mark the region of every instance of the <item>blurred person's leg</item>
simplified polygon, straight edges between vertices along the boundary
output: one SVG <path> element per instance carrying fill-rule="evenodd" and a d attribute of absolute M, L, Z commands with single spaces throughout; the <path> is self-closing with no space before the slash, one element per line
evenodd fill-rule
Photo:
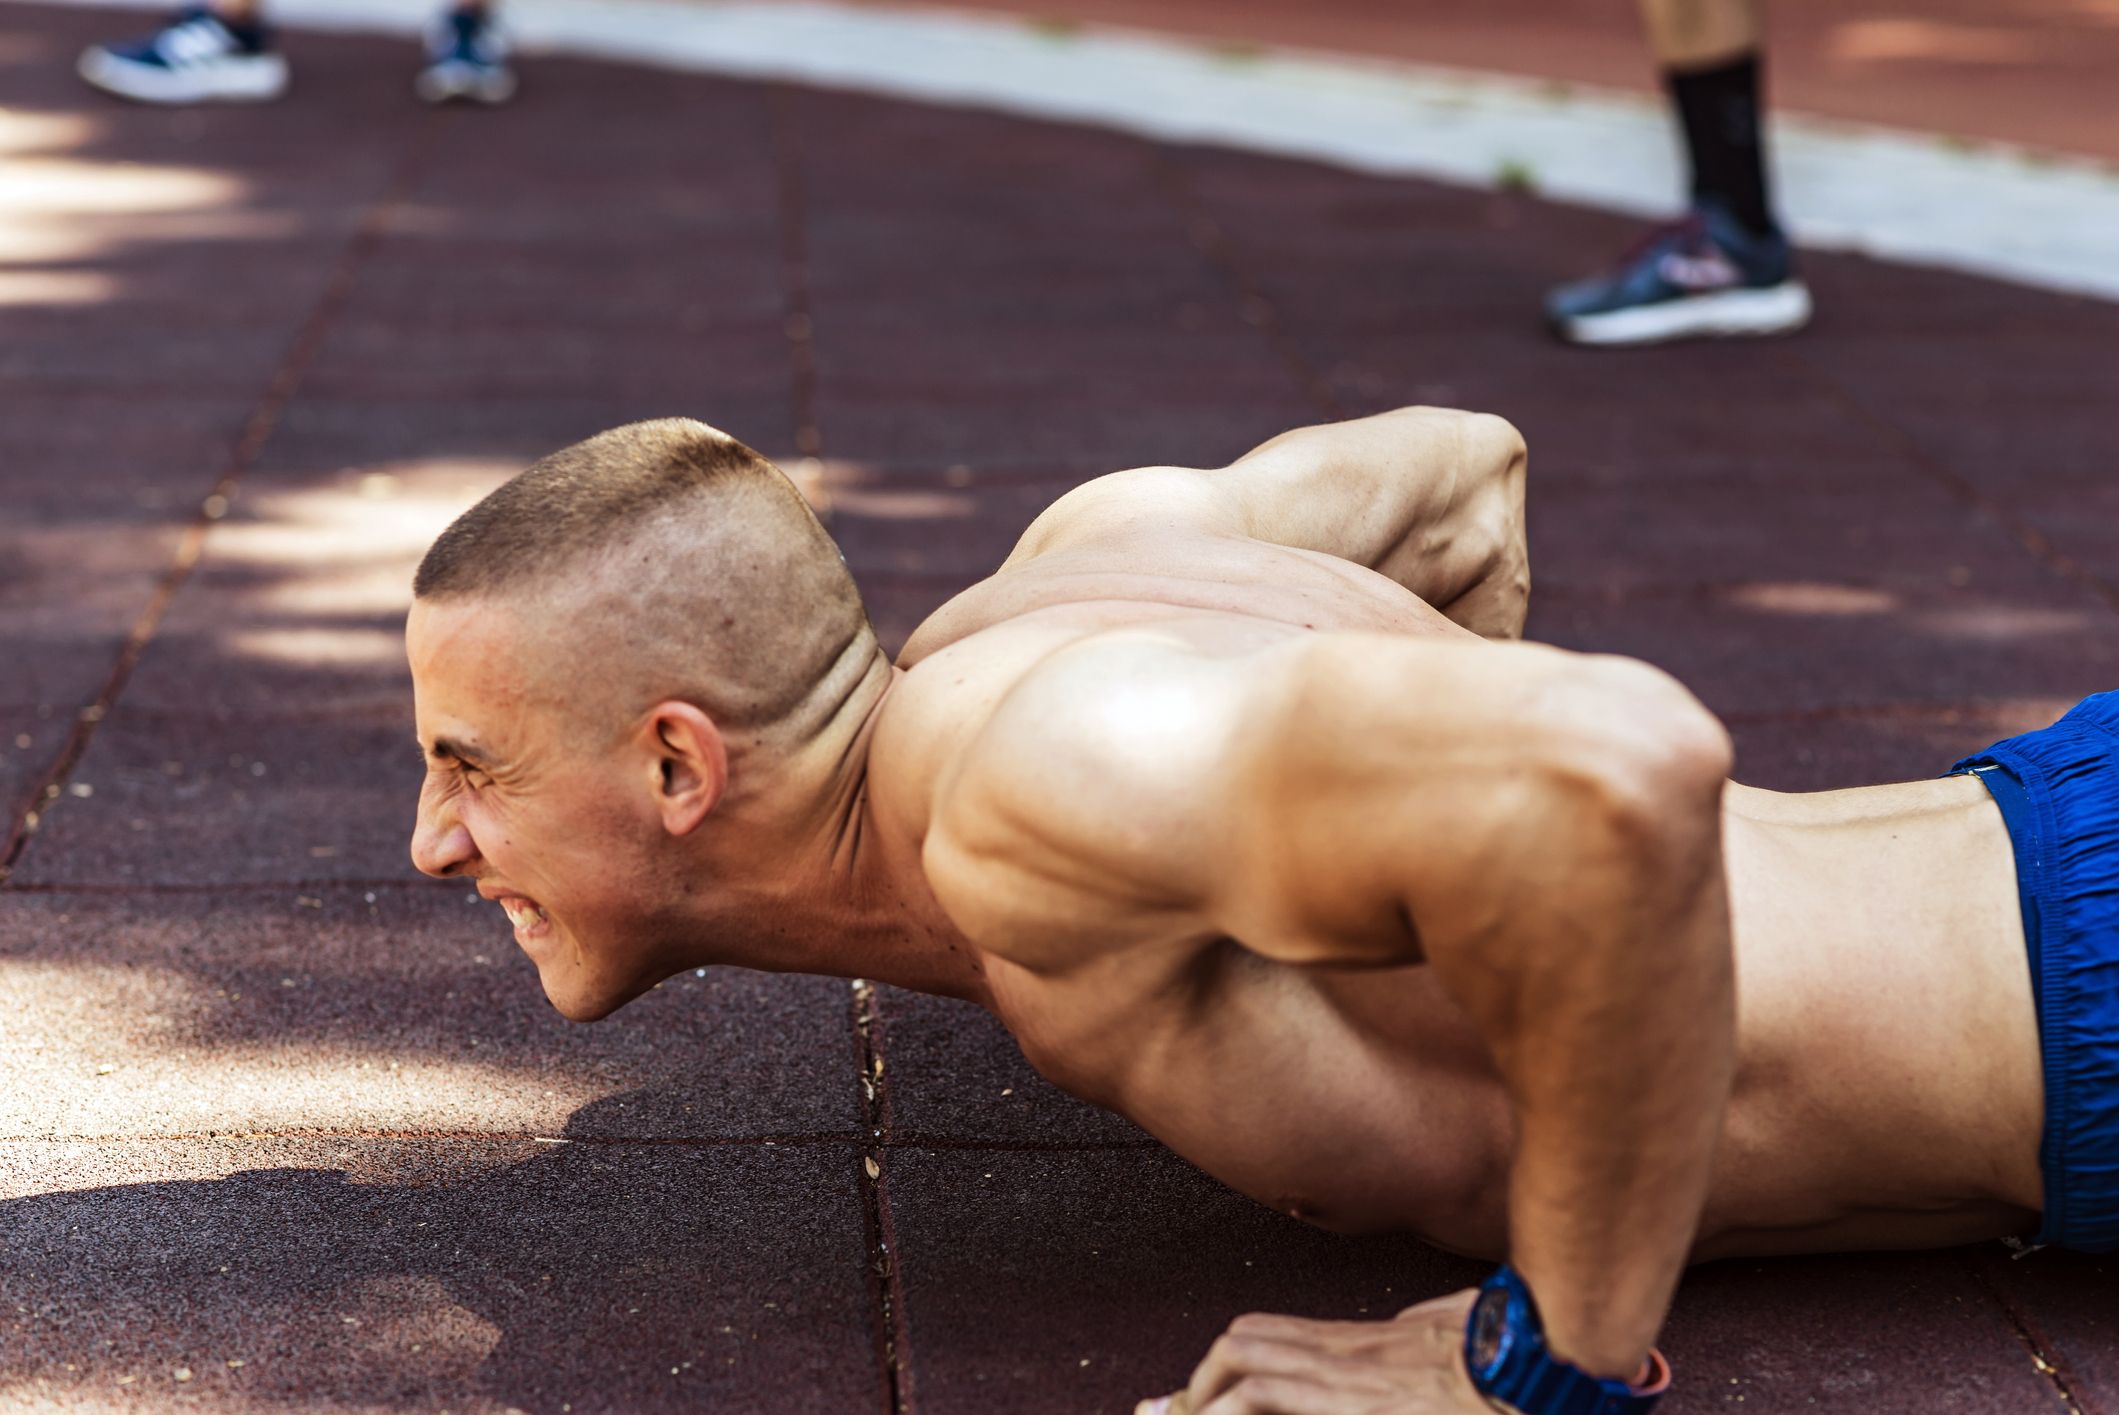
<path fill-rule="evenodd" d="M 1652 48 L 1681 123 L 1691 171 L 1691 194 L 1695 206 L 1704 200 L 1719 202 L 1754 235 L 1778 235 L 1767 191 L 1761 108 L 1761 17 L 1757 0 L 1642 0 L 1642 12 Z"/>
<path fill-rule="evenodd" d="M 286 60 L 274 49 L 256 0 L 212 0 L 183 11 L 157 31 L 133 40 L 90 47 L 81 57 L 77 69 L 85 80 L 106 91 L 136 101 L 172 104 L 267 101 L 281 96 L 288 83 Z"/>
<path fill-rule="evenodd" d="M 1772 212 L 1764 154 L 1761 91 L 1762 24 L 1758 0 L 1641 0 L 1643 19 L 1681 125 L 1691 173 L 1690 210 L 1683 220 L 1649 233 L 1617 267 L 1599 276 L 1560 287 L 1547 300 L 1547 318 L 1560 337 L 1582 344 L 1619 345 L 1692 337 L 1778 334 L 1800 328 L 1811 316 L 1810 294 L 1795 273 L 1792 251 Z"/>
<path fill-rule="evenodd" d="M 493 14 L 493 6 L 480 0 L 466 0 L 443 12 L 426 36 L 426 63 L 414 83 L 417 94 L 431 103 L 465 100 L 493 104 L 505 102 L 515 92 L 516 80 L 507 60 L 507 49 Z"/>

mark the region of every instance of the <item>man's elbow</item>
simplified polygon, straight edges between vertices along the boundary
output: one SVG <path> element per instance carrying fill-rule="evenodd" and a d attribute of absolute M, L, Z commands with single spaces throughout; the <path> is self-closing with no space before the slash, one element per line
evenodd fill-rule
<path fill-rule="evenodd" d="M 1733 761 L 1733 746 L 1727 730 L 1700 701 L 1667 673 L 1638 661 L 1613 657 L 1586 659 L 1545 709 L 1565 719 L 1553 734 L 1555 746 L 1547 764 L 1555 779 L 1566 782 L 1569 793 L 1584 798 L 1617 835 L 1659 855 L 1673 848 L 1690 851 L 1704 832 L 1711 838 Z"/>

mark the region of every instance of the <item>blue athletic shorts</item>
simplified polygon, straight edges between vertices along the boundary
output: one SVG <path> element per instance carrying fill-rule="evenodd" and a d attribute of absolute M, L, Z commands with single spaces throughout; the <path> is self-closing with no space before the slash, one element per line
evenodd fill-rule
<path fill-rule="evenodd" d="M 2119 691 L 2092 696 L 2050 727 L 2006 740 L 1956 766 L 1979 775 L 2000 807 L 2013 842 L 2043 1054 L 2045 1121 L 2040 1156 L 2046 1208 L 2035 1242 L 2089 1251 L 2119 1250 Z"/>

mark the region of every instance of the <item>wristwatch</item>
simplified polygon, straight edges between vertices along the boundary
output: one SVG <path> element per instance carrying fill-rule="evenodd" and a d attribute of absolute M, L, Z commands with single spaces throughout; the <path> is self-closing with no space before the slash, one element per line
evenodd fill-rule
<path fill-rule="evenodd" d="M 1533 1296 L 1521 1275 L 1506 1264 L 1483 1284 L 1467 1325 L 1464 1356 L 1473 1384 L 1482 1394 L 1524 1415 L 1633 1415 L 1650 1410 L 1670 1384 L 1670 1367 L 1660 1353 L 1652 1351 L 1641 1378 L 1634 1383 L 1596 1377 L 1554 1356 L 1546 1344 L 1542 1323 Z"/>

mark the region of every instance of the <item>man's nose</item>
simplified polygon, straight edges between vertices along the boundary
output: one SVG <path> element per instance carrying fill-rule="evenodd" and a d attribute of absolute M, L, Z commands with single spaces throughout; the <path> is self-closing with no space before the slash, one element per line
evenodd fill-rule
<path fill-rule="evenodd" d="M 477 848 L 470 833 L 453 811 L 439 807 L 430 808 L 423 802 L 411 843 L 411 857 L 414 864 L 423 873 L 439 878 L 458 875 L 477 855 Z"/>

